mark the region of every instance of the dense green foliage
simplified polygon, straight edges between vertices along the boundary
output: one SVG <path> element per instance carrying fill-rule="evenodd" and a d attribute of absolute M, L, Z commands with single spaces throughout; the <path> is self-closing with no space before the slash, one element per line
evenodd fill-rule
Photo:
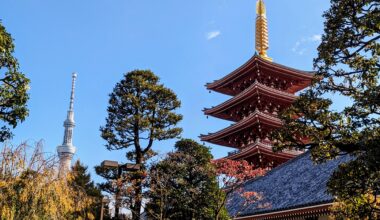
<path fill-rule="evenodd" d="M 74 212 L 75 219 L 76 218 L 89 219 L 90 215 L 95 217 L 95 219 L 100 219 L 101 205 L 103 197 L 100 190 L 94 183 L 91 179 L 91 177 L 88 171 L 88 166 L 83 165 L 78 159 L 72 167 L 72 178 L 71 182 L 73 189 L 78 189 L 72 193 L 84 191 L 87 197 L 93 198 L 93 204 L 85 209 L 78 211 Z"/>
<path fill-rule="evenodd" d="M 215 219 L 219 196 L 218 195 L 224 193 L 219 189 L 216 177 L 216 172 L 215 168 L 211 162 L 212 158 L 209 148 L 199 144 L 193 140 L 185 139 L 178 141 L 175 145 L 176 151 L 168 154 L 164 159 L 151 167 L 149 177 L 149 182 L 150 188 L 147 194 L 149 201 L 146 210 L 151 219 L 176 219 L 180 220 L 205 219 Z M 218 219 L 223 219 L 227 218 L 225 210 Z"/>
<path fill-rule="evenodd" d="M 321 44 L 318 49 L 318 56 L 315 60 L 316 76 L 313 86 L 300 96 L 299 100 L 289 109 L 281 115 L 286 124 L 285 128 L 274 134 L 273 139 L 278 140 L 277 151 L 290 146 L 305 149 L 310 149 L 313 159 L 317 162 L 323 162 L 342 154 L 350 154 L 355 157 L 352 161 L 342 165 L 334 173 L 328 184 L 329 192 L 336 196 L 339 203 L 336 207 L 337 214 L 355 219 L 379 218 L 380 204 L 379 200 L 380 190 L 380 90 L 379 78 L 380 62 L 380 2 L 376 0 L 331 0 L 331 7 L 324 15 L 326 22 Z M 349 100 L 352 105 L 340 110 L 331 109 L 332 100 L 326 98 L 328 93 L 343 96 Z M 310 141 L 306 141 L 302 137 L 308 137 Z"/>
<path fill-rule="evenodd" d="M 180 106 L 180 102 L 174 92 L 160 84 L 159 79 L 154 73 L 148 70 L 135 70 L 124 75 L 124 77 L 115 87 L 113 91 L 110 95 L 106 125 L 100 128 L 101 135 L 107 142 L 106 147 L 110 150 L 119 150 L 133 147 L 127 154 L 128 159 L 140 165 L 140 169 L 133 178 L 134 188 L 133 192 L 134 201 L 129 202 L 130 209 L 133 214 L 133 219 L 139 219 L 142 202 L 142 183 L 145 178 L 145 164 L 147 159 L 154 155 L 152 148 L 154 141 L 160 141 L 178 137 L 183 130 L 175 126 L 183 117 L 175 112 Z"/>
<path fill-rule="evenodd" d="M 0 22 L 0 93 L 0 120 L 4 123 L 0 130 L 0 141 L 2 142 L 12 137 L 11 128 L 15 128 L 19 122 L 21 122 L 28 116 L 28 110 L 26 104 L 29 98 L 29 96 L 27 92 L 29 87 L 29 79 L 26 78 L 24 74 L 19 71 L 19 65 L 17 59 L 13 56 L 14 48 L 13 40 L 11 36 Z"/>

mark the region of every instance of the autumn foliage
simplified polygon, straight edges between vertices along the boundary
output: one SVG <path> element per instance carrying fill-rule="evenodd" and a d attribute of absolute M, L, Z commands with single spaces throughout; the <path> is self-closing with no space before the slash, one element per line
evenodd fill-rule
<path fill-rule="evenodd" d="M 224 192 L 219 195 L 220 197 L 218 206 L 220 211 L 224 207 L 230 202 L 232 202 L 231 198 L 234 193 L 239 195 L 243 199 L 243 203 L 237 213 L 232 214 L 237 215 L 242 211 L 251 204 L 261 199 L 261 195 L 257 192 L 249 191 L 245 191 L 242 187 L 245 182 L 251 179 L 259 176 L 264 175 L 265 171 L 263 169 L 257 168 L 250 164 L 244 160 L 239 161 L 227 159 L 220 159 L 212 161 L 214 165 L 215 165 L 219 183 Z"/>
<path fill-rule="evenodd" d="M 12 220 L 15 219 L 19 220 L 24 219 L 74 219 L 73 213 L 81 212 L 93 204 L 93 200 L 85 194 L 85 192 L 73 187 L 70 183 L 72 178 L 70 174 L 65 178 L 58 178 L 57 171 L 57 160 L 53 157 L 46 158 L 42 150 L 40 142 L 34 149 L 26 144 L 20 145 L 16 147 L 5 145 L 0 152 L 0 219 Z M 92 215 L 87 215 L 87 219 L 94 219 Z"/>

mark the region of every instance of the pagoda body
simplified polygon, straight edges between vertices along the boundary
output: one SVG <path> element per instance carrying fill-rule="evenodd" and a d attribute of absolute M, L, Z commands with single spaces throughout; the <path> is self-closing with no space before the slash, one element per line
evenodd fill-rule
<path fill-rule="evenodd" d="M 273 62 L 266 54 L 268 47 L 268 42 L 265 12 L 265 8 L 262 0 L 258 0 L 257 9 L 258 17 L 256 20 L 256 49 L 260 55 L 255 55 L 246 63 L 228 75 L 220 79 L 206 85 L 207 89 L 224 94 L 232 96 L 229 100 L 217 106 L 203 110 L 206 115 L 215 117 L 233 122 L 232 125 L 217 132 L 206 135 L 201 135 L 201 140 L 215 144 L 230 147 L 237 149 L 235 152 L 229 154 L 226 158 L 236 160 L 246 160 L 257 167 L 266 168 L 270 168 L 275 167 L 298 155 L 303 152 L 289 149 L 275 154 L 272 149 L 272 143 L 269 139 L 270 132 L 284 125 L 278 117 L 279 112 L 287 108 L 294 102 L 297 97 L 295 93 L 309 86 L 313 77 L 312 73 L 294 69 Z"/>

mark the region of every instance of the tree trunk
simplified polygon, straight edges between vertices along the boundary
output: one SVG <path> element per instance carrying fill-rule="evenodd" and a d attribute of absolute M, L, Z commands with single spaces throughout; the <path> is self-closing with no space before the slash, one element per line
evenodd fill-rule
<path fill-rule="evenodd" d="M 132 220 L 140 220 L 141 210 L 142 203 L 141 199 L 140 199 L 142 195 L 142 191 L 141 182 L 136 184 L 138 185 L 137 186 L 135 190 L 135 195 L 137 199 L 136 200 L 132 210 Z"/>
<path fill-rule="evenodd" d="M 115 215 L 116 219 L 119 219 L 120 213 L 119 214 L 120 206 L 120 201 L 119 190 L 117 190 L 115 197 Z"/>
<path fill-rule="evenodd" d="M 142 182 L 144 177 L 140 174 L 138 174 L 136 183 L 135 194 L 135 202 L 133 207 L 132 208 L 132 220 L 140 220 L 142 203 Z M 142 156 L 141 152 L 136 152 L 136 164 L 140 165 L 140 172 L 144 171 L 143 170 L 142 164 L 143 160 L 143 156 Z"/>

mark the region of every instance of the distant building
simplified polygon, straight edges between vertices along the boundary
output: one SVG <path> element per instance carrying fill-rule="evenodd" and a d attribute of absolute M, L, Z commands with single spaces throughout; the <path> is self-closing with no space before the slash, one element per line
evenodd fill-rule
<path fill-rule="evenodd" d="M 59 170 L 59 175 L 63 175 L 68 171 L 71 169 L 71 163 L 74 153 L 75 155 L 76 149 L 73 144 L 73 130 L 75 126 L 74 117 L 74 105 L 75 85 L 77 74 L 73 72 L 72 77 L 72 85 L 70 101 L 69 109 L 67 113 L 67 117 L 65 121 L 64 122 L 64 129 L 65 127 L 64 133 L 63 144 L 57 147 L 57 151 L 60 163 Z"/>

